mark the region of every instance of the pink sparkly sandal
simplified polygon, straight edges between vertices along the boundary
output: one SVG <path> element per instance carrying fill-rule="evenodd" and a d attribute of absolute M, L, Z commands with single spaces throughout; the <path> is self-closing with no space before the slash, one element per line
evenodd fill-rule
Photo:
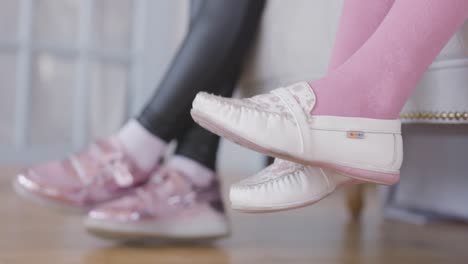
<path fill-rule="evenodd" d="M 64 160 L 46 162 L 26 169 L 15 178 L 14 186 L 18 194 L 43 205 L 75 212 L 84 212 L 99 204 L 122 196 L 147 181 L 151 174 L 157 167 L 150 171 L 146 172 L 139 170 L 125 152 L 117 138 L 112 137 L 107 139 L 99 140 L 83 152 L 75 154 Z"/>
<path fill-rule="evenodd" d="M 220 238 L 229 235 L 229 224 L 223 206 L 218 181 L 213 181 L 205 186 L 194 186 L 191 181 L 175 168 L 166 166 L 155 174 L 146 185 L 136 189 L 136 191 L 121 198 L 101 205 L 89 212 L 88 216 L 85 222 L 85 228 L 92 234 L 104 238 L 123 240 L 161 239 L 165 241 L 172 240 L 200 240 Z"/>

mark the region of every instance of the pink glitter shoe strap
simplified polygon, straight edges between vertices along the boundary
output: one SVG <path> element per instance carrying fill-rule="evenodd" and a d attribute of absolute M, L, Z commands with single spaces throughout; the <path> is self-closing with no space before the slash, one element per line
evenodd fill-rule
<path fill-rule="evenodd" d="M 157 174 L 153 175 L 149 183 L 143 187 L 136 190 L 136 194 L 142 202 L 147 210 L 155 214 L 161 213 L 170 210 L 176 209 L 181 206 L 189 206 L 195 203 L 208 203 L 220 201 L 220 194 L 218 188 L 218 183 L 214 181 L 211 185 L 204 187 L 197 187 L 192 184 L 190 180 L 179 171 L 172 169 L 163 168 Z"/>
<path fill-rule="evenodd" d="M 91 185 L 97 183 L 105 183 L 109 177 L 114 181 L 117 186 L 122 187 L 128 187 L 134 184 L 135 180 L 129 167 L 130 162 L 129 161 L 124 153 L 122 148 L 117 140 L 112 138 L 109 140 L 98 140 L 93 144 L 84 152 L 72 155 L 69 157 L 69 161 L 76 174 L 84 185 Z"/>

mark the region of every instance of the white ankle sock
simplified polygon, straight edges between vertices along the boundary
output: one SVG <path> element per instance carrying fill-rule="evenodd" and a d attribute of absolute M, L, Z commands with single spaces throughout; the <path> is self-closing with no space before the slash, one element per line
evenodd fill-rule
<path fill-rule="evenodd" d="M 176 155 L 172 157 L 169 160 L 166 165 L 172 168 L 175 168 L 180 171 L 191 180 L 194 185 L 199 186 L 206 186 L 211 183 L 215 176 L 214 171 L 191 159 L 180 155 Z"/>
<path fill-rule="evenodd" d="M 127 154 L 132 157 L 138 167 L 143 170 L 148 171 L 154 168 L 155 164 L 159 161 L 164 154 L 167 144 L 166 142 L 148 132 L 140 123 L 132 119 L 123 126 L 117 134 L 117 137 L 125 148 Z"/>

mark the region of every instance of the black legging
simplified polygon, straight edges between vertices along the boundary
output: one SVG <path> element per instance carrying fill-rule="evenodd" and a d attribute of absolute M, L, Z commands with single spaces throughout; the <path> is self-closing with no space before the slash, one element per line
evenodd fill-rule
<path fill-rule="evenodd" d="M 266 0 L 191 0 L 191 9 L 190 29 L 183 43 L 154 95 L 137 119 L 146 129 L 156 136 L 168 142 L 176 138 L 178 142 L 176 154 L 183 155 L 197 161 L 211 169 L 215 168 L 216 155 L 219 143 L 219 137 L 205 130 L 194 123 L 190 115 L 191 104 L 196 94 L 201 91 L 206 91 L 227 97 L 231 96 L 235 86 L 240 76 L 245 56 L 254 39 Z"/>

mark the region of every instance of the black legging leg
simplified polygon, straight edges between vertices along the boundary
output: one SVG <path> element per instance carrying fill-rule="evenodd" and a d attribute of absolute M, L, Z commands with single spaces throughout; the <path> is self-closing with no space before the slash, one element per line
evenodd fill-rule
<path fill-rule="evenodd" d="M 246 0 L 238 1 L 234 7 L 230 1 L 204 0 L 192 0 L 191 7 L 190 32 L 200 32 L 193 27 L 199 27 L 200 19 L 206 23 L 206 9 L 217 7 L 219 12 L 237 8 L 242 12 L 233 12 L 239 14 L 234 21 L 223 21 L 229 19 L 234 19 L 234 17 L 215 16 L 211 17 L 211 23 L 228 24 L 225 29 L 236 31 L 226 35 L 221 31 L 217 31 L 221 35 L 202 38 L 198 35 L 190 37 L 190 33 L 186 38 L 185 42 L 192 40 L 205 43 L 198 43 L 200 49 L 206 45 L 201 54 L 184 54 L 184 47 L 192 51 L 193 47 L 184 43 L 160 88 L 166 90 L 164 94 L 169 94 L 172 101 L 179 96 L 185 97 L 190 96 L 185 112 L 176 107 L 185 107 L 178 104 L 171 104 L 167 102 L 159 105 L 164 100 L 158 91 L 138 119 L 143 126 L 155 135 L 168 141 L 176 137 L 178 142 L 176 154 L 188 157 L 214 170 L 219 142 L 219 137 L 204 129 L 193 122 L 189 115 L 191 102 L 198 91 L 209 91 L 225 97 L 230 97 L 242 71 L 242 64 L 249 47 L 253 43 L 265 2 L 264 0 Z M 181 78 L 198 78 L 193 75 L 201 72 L 195 66 L 192 61 L 183 70 L 177 69 L 177 60 L 202 60 L 198 67 L 213 71 L 211 75 L 206 75 L 202 78 L 188 85 L 170 79 L 167 75 L 177 78 L 177 74 L 182 74 Z M 214 58 L 210 56 L 206 57 L 217 38 L 220 47 L 214 47 L 221 49 L 214 53 L 223 55 L 224 59 Z M 170 122 L 174 118 L 173 113 L 180 117 L 179 124 Z M 167 108 L 166 116 L 162 116 L 164 107 Z M 174 91 L 169 90 L 172 84 Z M 168 116 L 172 119 L 167 122 Z M 223 1 L 225 5 L 218 4 Z M 219 26 L 215 28 L 214 29 L 220 30 Z"/>
<path fill-rule="evenodd" d="M 226 86 L 225 82 L 230 73 L 239 71 L 247 49 L 242 47 L 248 47 L 252 41 L 264 6 L 265 0 L 239 0 L 231 1 L 209 0 L 200 0 L 195 2 L 198 8 L 192 14 L 191 26 L 187 35 L 175 58 L 153 97 L 137 119 L 146 129 L 156 136 L 166 141 L 181 137 L 193 124 L 189 111 L 195 95 L 200 91 L 219 93 L 219 89 Z"/>
<path fill-rule="evenodd" d="M 199 126 L 192 121 L 192 127 L 178 139 L 178 144 L 175 152 L 176 154 L 185 156 L 197 161 L 209 168 L 215 170 L 217 152 L 219 144 L 219 137 Z M 243 59 L 254 39 L 259 20 L 261 13 L 255 13 L 259 10 L 252 10 L 253 14 L 246 17 L 245 23 L 251 27 L 244 27 L 238 38 L 243 38 L 243 41 L 236 41 L 230 56 L 237 56 L 241 55 L 239 59 L 228 57 L 227 61 L 232 63 L 230 67 L 226 69 L 225 73 L 220 76 L 219 81 L 220 85 L 217 94 L 218 94 L 224 97 L 230 97 L 241 74 Z"/>
<path fill-rule="evenodd" d="M 178 138 L 175 154 L 184 156 L 196 161 L 208 168 L 209 168 L 215 171 L 217 154 L 220 138 L 192 121 L 193 125 L 182 136 Z M 230 83 L 226 83 L 219 95 L 226 97 L 231 96 L 235 82 Z"/>

